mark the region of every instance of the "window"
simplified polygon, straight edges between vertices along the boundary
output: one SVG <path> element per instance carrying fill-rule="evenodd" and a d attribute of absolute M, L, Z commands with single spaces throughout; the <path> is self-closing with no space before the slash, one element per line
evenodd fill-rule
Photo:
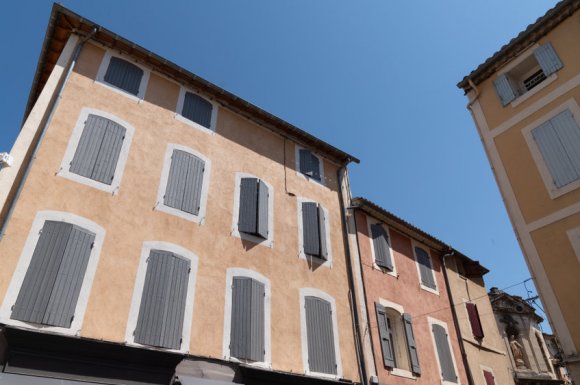
<path fill-rule="evenodd" d="M 420 279 L 420 284 L 423 289 L 434 292 L 438 294 L 435 279 L 434 273 L 432 267 L 432 263 L 431 258 L 428 251 L 421 247 L 415 245 L 414 252 L 418 268 L 419 275 Z"/>
<path fill-rule="evenodd" d="M 162 211 L 199 223 L 204 219 L 211 162 L 200 154 L 186 147 L 173 144 L 169 144 L 166 151 L 164 166 L 161 177 L 156 208 Z"/>
<path fill-rule="evenodd" d="M 409 313 L 404 313 L 394 308 L 386 307 L 379 303 L 375 303 L 379 336 L 384 366 L 393 369 L 393 374 L 403 375 L 408 377 L 412 376 L 411 373 L 420 374 L 421 372 L 412 324 L 412 319 Z"/>
<path fill-rule="evenodd" d="M 482 371 L 485 382 L 486 385 L 496 385 L 495 380 L 495 378 L 492 371 L 483 369 Z"/>
<path fill-rule="evenodd" d="M 232 235 L 237 236 L 243 239 L 269 247 L 273 247 L 273 189 L 268 183 L 252 175 L 244 173 L 236 173 L 236 182 L 234 202 L 233 227 Z"/>
<path fill-rule="evenodd" d="M 139 94 L 139 87 L 144 74 L 144 71 L 136 65 L 117 57 L 111 57 L 104 78 L 106 82 L 130 93 L 136 96 Z"/>
<path fill-rule="evenodd" d="M 336 311 L 336 307 L 334 299 L 325 293 L 319 290 L 310 288 L 302 288 L 300 292 L 301 318 L 302 332 L 302 344 L 303 362 L 306 369 L 306 373 L 335 378 L 340 378 L 342 375 L 342 368 L 340 362 L 340 352 L 337 332 Z"/>
<path fill-rule="evenodd" d="M 472 331 L 474 337 L 481 340 L 484 336 L 483 330 L 476 304 L 467 302 L 465 304 Z"/>
<path fill-rule="evenodd" d="M 313 153 L 309 150 L 302 148 L 297 147 L 296 155 L 297 159 L 297 168 L 300 174 L 306 176 L 308 179 L 322 183 L 324 175 L 323 174 L 322 159 Z"/>
<path fill-rule="evenodd" d="M 370 229 L 373 249 L 374 260 L 377 266 L 384 268 L 390 271 L 394 271 L 393 260 L 391 250 L 390 239 L 384 227 L 381 223 L 375 223 L 370 225 Z"/>
<path fill-rule="evenodd" d="M 300 244 L 301 258 L 313 257 L 322 261 L 330 262 L 330 252 L 327 240 L 329 236 L 329 230 L 327 220 L 328 215 L 325 209 L 319 204 L 315 202 L 298 199 L 300 215 L 299 220 L 301 227 L 300 238 L 301 246 Z"/>
<path fill-rule="evenodd" d="M 511 102 L 535 88 L 541 83 L 546 81 L 548 77 L 563 67 L 563 65 L 558 57 L 551 44 L 549 43 L 537 47 L 533 50 L 533 54 L 520 56 L 521 59 L 508 71 L 503 73 L 493 82 L 497 93 L 503 106 L 505 106 Z"/>
<path fill-rule="evenodd" d="M 179 99 L 177 105 L 177 113 L 176 118 L 194 127 L 203 129 L 205 132 L 208 129 L 213 131 L 215 130 L 216 106 L 210 101 L 195 93 L 188 91 L 182 87 L 180 91 Z"/>
<path fill-rule="evenodd" d="M 107 192 L 116 193 L 119 188 L 125 165 L 128 157 L 129 147 L 134 130 L 129 124 L 109 114 L 89 108 L 83 108 L 68 144 L 60 169 L 57 174 L 78 182 Z"/>
<path fill-rule="evenodd" d="M 457 373 L 455 360 L 451 350 L 450 341 L 448 333 L 447 325 L 443 322 L 434 319 L 428 316 L 428 321 L 431 327 L 432 331 L 433 340 L 436 352 L 436 356 L 441 372 L 441 377 L 443 384 L 450 383 L 458 384 L 459 380 Z"/>

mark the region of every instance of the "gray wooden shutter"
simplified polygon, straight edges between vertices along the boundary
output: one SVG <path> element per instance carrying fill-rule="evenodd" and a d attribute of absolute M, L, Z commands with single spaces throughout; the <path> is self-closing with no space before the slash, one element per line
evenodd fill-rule
<path fill-rule="evenodd" d="M 432 329 L 434 336 L 435 341 L 440 364 L 441 366 L 441 372 L 442 378 L 446 381 L 457 382 L 457 376 L 454 368 L 449 344 L 448 337 L 446 331 L 442 326 L 437 324 L 433 324 Z"/>
<path fill-rule="evenodd" d="M 542 45 L 534 50 L 534 55 L 537 60 L 545 75 L 548 76 L 564 67 L 552 46 L 551 43 L 547 43 Z"/>
<path fill-rule="evenodd" d="M 266 184 L 261 180 L 259 180 L 258 189 L 258 203 L 257 234 L 263 238 L 268 238 L 268 218 L 269 214 L 268 210 L 269 190 Z"/>
<path fill-rule="evenodd" d="M 319 256 L 321 251 L 320 248 L 320 231 L 318 219 L 318 205 L 313 202 L 302 202 L 303 235 L 304 253 L 308 255 Z"/>
<path fill-rule="evenodd" d="M 319 229 L 320 257 L 327 260 L 328 255 L 328 251 L 326 235 L 326 219 L 323 207 L 318 204 L 318 225 Z"/>
<path fill-rule="evenodd" d="M 238 231 L 256 235 L 258 222 L 258 188 L 259 180 L 256 178 L 241 178 L 240 185 L 240 195 L 239 208 Z"/>
<path fill-rule="evenodd" d="M 115 57 L 111 57 L 109 66 L 108 67 L 104 79 L 106 82 L 137 96 L 139 92 L 139 87 L 144 73 L 142 69 L 135 65 L 125 60 Z"/>
<path fill-rule="evenodd" d="M 48 325 L 64 327 L 70 327 L 73 317 L 89 257 L 95 234 L 66 222 L 46 221 L 41 232 L 11 315 L 12 319 Z"/>
<path fill-rule="evenodd" d="M 404 313 L 402 318 L 404 325 L 407 344 L 409 355 L 411 362 L 412 372 L 416 374 L 420 374 L 421 372 L 418 355 L 412 324 L 412 319 L 410 314 Z"/>
<path fill-rule="evenodd" d="M 390 334 L 386 311 L 385 307 L 378 303 L 375 303 L 376 312 L 377 318 L 377 322 L 383 358 L 384 366 L 393 368 L 395 366 L 394 357 L 394 352 L 391 339 Z"/>
<path fill-rule="evenodd" d="M 580 178 L 580 130 L 570 110 L 565 110 L 553 118 L 537 127 L 532 130 L 532 135 L 540 151 L 553 179 L 554 185 L 558 188 L 562 187 Z"/>
<path fill-rule="evenodd" d="M 517 97 L 517 92 L 507 74 L 503 74 L 493 81 L 497 94 L 500 99 L 502 106 L 506 106 L 508 104 Z"/>
<path fill-rule="evenodd" d="M 183 323 L 190 270 L 190 261 L 170 252 L 159 250 L 151 250 L 147 263 L 147 269 L 135 334 L 135 342 L 142 344 L 173 349 L 179 349 L 182 343 Z"/>
<path fill-rule="evenodd" d="M 319 160 L 311 151 L 304 149 L 299 149 L 299 164 L 301 173 L 310 177 L 317 180 L 321 180 L 320 173 L 320 164 Z"/>
<path fill-rule="evenodd" d="M 194 94 L 190 92 L 186 92 L 185 95 L 183 107 L 181 115 L 207 128 L 211 128 L 211 123 L 212 111 L 213 107 L 211 103 L 205 99 L 198 95 Z"/>
<path fill-rule="evenodd" d="M 426 251 L 419 247 L 415 247 L 415 252 L 417 257 L 417 261 L 419 265 L 420 274 L 421 276 L 421 283 L 426 286 L 432 289 L 436 289 L 436 286 L 430 258 Z"/>
<path fill-rule="evenodd" d="M 305 296 L 305 308 L 307 332 L 308 352 L 308 361 L 310 371 L 319 373 L 336 374 L 337 370 L 335 351 L 331 304 L 320 298 L 309 296 Z"/>
<path fill-rule="evenodd" d="M 198 216 L 201 202 L 201 194 L 203 183 L 203 177 L 205 169 L 205 162 L 201 159 L 187 152 L 180 150 L 174 150 L 172 156 L 167 185 L 164 197 L 164 204 L 166 205 Z"/>
<path fill-rule="evenodd" d="M 124 127 L 106 118 L 91 114 L 88 117 L 72 161 L 70 167 L 70 172 L 110 185 L 113 179 L 126 131 Z"/>
<path fill-rule="evenodd" d="M 375 261 L 377 265 L 388 269 L 393 271 L 393 266 L 392 262 L 391 253 L 389 245 L 388 236 L 382 224 L 378 223 L 371 225 L 371 234 L 373 242 L 373 246 L 375 255 Z"/>
<path fill-rule="evenodd" d="M 262 283 L 247 277 L 234 277 L 232 284 L 232 301 L 230 343 L 230 353 L 233 357 L 255 361 L 263 362 L 265 353 L 264 335 L 265 329 L 264 317 L 265 319 L 264 306 L 265 289 Z"/>

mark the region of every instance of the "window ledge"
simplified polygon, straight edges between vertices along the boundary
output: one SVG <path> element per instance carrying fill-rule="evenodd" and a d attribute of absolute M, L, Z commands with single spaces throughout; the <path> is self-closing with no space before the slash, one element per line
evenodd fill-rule
<path fill-rule="evenodd" d="M 175 113 L 174 116 L 175 119 L 185 124 L 194 128 L 207 134 L 214 135 L 215 133 L 215 127 L 209 127 L 211 128 L 206 127 L 187 118 L 178 113 Z"/>
<path fill-rule="evenodd" d="M 439 295 L 439 292 L 437 288 L 434 289 L 429 287 L 422 284 L 420 284 L 420 287 L 421 289 L 436 295 Z"/>
<path fill-rule="evenodd" d="M 514 100 L 510 104 L 513 109 L 537 93 L 553 82 L 557 79 L 557 75 L 558 74 L 554 73 L 549 76 L 543 81 L 531 90 L 525 93 Z"/>
<path fill-rule="evenodd" d="M 261 362 L 242 359 L 231 356 L 226 356 L 223 358 L 227 361 L 244 364 L 245 366 L 252 367 L 260 368 L 270 370 L 272 370 L 272 366 L 270 362 Z"/>
<path fill-rule="evenodd" d="M 183 211 L 166 205 L 162 202 L 158 202 L 155 207 L 155 210 L 161 212 L 168 214 L 199 224 L 203 224 L 205 218 L 198 215 L 193 214 L 189 213 Z"/>
<path fill-rule="evenodd" d="M 396 269 L 390 270 L 388 268 L 382 267 L 378 265 L 375 263 L 373 263 L 373 268 L 380 271 L 384 274 L 392 276 L 396 278 L 400 277 L 399 276 L 397 273 Z"/>
<path fill-rule="evenodd" d="M 394 368 L 390 371 L 391 375 L 416 380 L 416 376 L 411 372 L 410 371 L 398 368 Z"/>
<path fill-rule="evenodd" d="M 264 246 L 269 248 L 273 248 L 273 241 L 271 238 L 265 239 L 258 236 L 238 231 L 237 227 L 232 229 L 231 234 L 232 236 L 240 238 L 240 239 L 254 243 L 258 245 Z"/>

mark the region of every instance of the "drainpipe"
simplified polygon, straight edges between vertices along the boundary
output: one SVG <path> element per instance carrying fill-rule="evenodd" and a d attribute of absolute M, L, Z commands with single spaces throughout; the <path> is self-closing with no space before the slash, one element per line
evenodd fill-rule
<path fill-rule="evenodd" d="M 451 308 L 452 316 L 454 321 L 456 333 L 458 337 L 460 350 L 462 358 L 466 372 L 468 383 L 470 385 L 475 385 L 472 374 L 467 357 L 460 328 L 459 326 L 459 322 L 455 307 L 455 302 L 454 302 L 447 272 L 446 258 L 454 255 L 456 251 L 450 250 L 442 256 L 443 272 L 445 282 L 448 296 L 449 300 L 451 304 Z"/>
<path fill-rule="evenodd" d="M 352 258 L 350 252 L 348 239 L 346 211 L 344 203 L 344 198 L 342 184 L 342 175 L 345 170 L 346 172 L 346 164 L 337 170 L 337 178 L 340 197 L 341 223 L 342 226 L 343 240 L 347 262 L 347 272 L 349 284 L 349 294 L 351 305 L 351 316 L 353 317 L 355 329 L 355 341 L 359 370 L 359 374 L 363 385 L 368 385 L 367 372 L 363 344 L 360 332 L 360 322 L 358 312 L 357 300 L 356 302 L 354 275 L 352 268 Z"/>
<path fill-rule="evenodd" d="M 50 124 L 55 110 L 61 98 L 65 86 L 76 63 L 81 50 L 87 40 L 89 40 L 97 31 L 97 27 L 94 27 L 89 34 L 84 37 L 76 46 L 75 51 L 71 60 L 68 64 L 68 68 L 65 76 L 61 82 L 58 89 L 57 96 L 53 99 L 50 107 L 49 108 L 49 114 L 42 128 L 38 139 L 36 143 L 32 154 L 22 177 L 18 183 L 18 187 L 12 200 L 10 201 L 8 209 L 0 227 L 0 241 L 4 238 L 7 225 L 22 191 L 25 182 L 28 176 L 39 149 L 48 127 Z"/>

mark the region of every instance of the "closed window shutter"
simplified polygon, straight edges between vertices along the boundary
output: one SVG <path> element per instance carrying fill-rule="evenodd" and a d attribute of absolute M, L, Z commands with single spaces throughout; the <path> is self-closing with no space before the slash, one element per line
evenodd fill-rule
<path fill-rule="evenodd" d="M 257 178 L 242 178 L 240 182 L 240 198 L 239 207 L 238 230 L 241 232 L 252 234 L 256 234 L 258 222 L 258 186 L 259 182 Z"/>
<path fill-rule="evenodd" d="M 486 381 L 486 385 L 496 385 L 494 377 L 492 373 L 488 371 L 484 370 L 483 372 L 485 381 Z"/>
<path fill-rule="evenodd" d="M 313 202 L 303 202 L 302 205 L 303 233 L 304 254 L 315 256 L 320 256 L 321 251 L 320 248 L 320 231 L 318 217 L 319 217 L 317 204 Z"/>
<path fill-rule="evenodd" d="M 203 183 L 203 177 L 205 169 L 205 162 L 201 159 L 187 152 L 180 150 L 174 150 L 172 154 L 170 167 L 167 185 L 164 197 L 164 205 L 198 216 L 201 203 L 201 194 Z"/>
<path fill-rule="evenodd" d="M 431 262 L 430 258 L 426 251 L 419 247 L 415 247 L 415 252 L 417 257 L 417 261 L 419 265 L 420 272 L 421 278 L 421 282 L 423 285 L 432 289 L 436 289 L 436 286 L 432 269 Z"/>
<path fill-rule="evenodd" d="M 46 221 L 41 232 L 11 315 L 12 319 L 67 328 L 71 326 L 94 239 L 95 234 L 79 227 L 65 222 Z"/>
<path fill-rule="evenodd" d="M 402 318 L 404 325 L 409 355 L 411 362 L 412 372 L 416 374 L 420 374 L 421 372 L 418 355 L 412 324 L 412 319 L 409 313 L 404 313 Z"/>
<path fill-rule="evenodd" d="M 551 43 L 547 43 L 542 45 L 534 50 L 534 55 L 540 66 L 545 75 L 548 76 L 562 68 L 563 68 L 563 65 L 552 46 Z"/>
<path fill-rule="evenodd" d="M 213 107 L 211 103 L 205 99 L 198 95 L 194 94 L 186 91 L 181 115 L 207 128 L 211 128 L 211 123 L 212 111 Z"/>
<path fill-rule="evenodd" d="M 318 209 L 318 225 L 319 229 L 320 257 L 327 260 L 328 254 L 328 250 L 326 236 L 326 219 L 324 209 L 319 204 Z"/>
<path fill-rule="evenodd" d="M 457 376 L 453 364 L 449 343 L 447 334 L 445 328 L 440 325 L 432 324 L 432 329 L 434 336 L 435 341 L 440 364 L 441 366 L 441 373 L 443 380 L 453 382 L 457 382 Z"/>
<path fill-rule="evenodd" d="M 230 341 L 230 352 L 231 356 L 247 360 L 263 362 L 265 353 L 264 348 L 264 333 L 265 329 L 264 322 L 264 300 L 265 292 L 264 285 L 257 281 L 247 277 L 234 277 L 232 285 L 232 307 Z"/>
<path fill-rule="evenodd" d="M 182 341 L 183 324 L 188 283 L 188 279 L 190 272 L 190 261 L 168 251 L 156 250 L 151 250 L 147 263 L 147 269 L 135 334 L 135 342 L 142 344 L 172 349 L 180 349 Z"/>
<path fill-rule="evenodd" d="M 319 180 L 321 179 L 320 174 L 320 162 L 318 158 L 310 151 L 305 149 L 299 149 L 299 160 L 300 172 L 314 179 Z"/>
<path fill-rule="evenodd" d="M 309 296 L 305 296 L 305 308 L 307 332 L 308 352 L 308 361 L 310 371 L 319 373 L 336 374 L 337 370 L 335 351 L 331 304 L 327 301 L 320 298 Z"/>
<path fill-rule="evenodd" d="M 471 327 L 474 337 L 483 339 L 484 335 L 477 308 L 476 304 L 470 303 L 466 303 L 466 306 Z"/>
<path fill-rule="evenodd" d="M 269 238 L 268 237 L 268 225 L 269 209 L 268 205 L 269 197 L 269 190 L 266 184 L 260 179 L 258 186 L 258 221 L 256 234 L 265 239 Z"/>
<path fill-rule="evenodd" d="M 532 130 L 532 135 L 552 176 L 555 187 L 560 188 L 580 178 L 580 128 L 576 122 L 573 115 L 570 110 L 565 110 L 553 118 L 537 127 Z"/>
<path fill-rule="evenodd" d="M 375 255 L 375 261 L 377 265 L 388 269 L 393 271 L 393 266 L 392 262 L 391 253 L 389 245 L 388 236 L 384 228 L 381 224 L 371 224 L 371 234 L 373 242 L 373 246 Z"/>
<path fill-rule="evenodd" d="M 106 82 L 126 91 L 136 96 L 139 94 L 139 89 L 144 72 L 141 68 L 125 60 L 115 57 L 111 57 L 109 66 L 108 67 L 104 79 Z"/>
<path fill-rule="evenodd" d="M 394 357 L 394 351 L 391 340 L 390 335 L 389 328 L 387 320 L 386 309 L 380 303 L 375 303 L 376 312 L 377 318 L 377 322 L 379 334 L 380 339 L 384 365 L 391 368 L 395 366 Z"/>
<path fill-rule="evenodd" d="M 508 104 L 517 97 L 517 92 L 510 79 L 507 74 L 503 74 L 493 81 L 493 83 L 497 94 L 500 99 L 503 107 Z"/>
<path fill-rule="evenodd" d="M 94 115 L 89 115 L 86 122 L 70 166 L 70 172 L 110 185 L 114 176 L 126 131 L 124 127 L 106 118 Z"/>

